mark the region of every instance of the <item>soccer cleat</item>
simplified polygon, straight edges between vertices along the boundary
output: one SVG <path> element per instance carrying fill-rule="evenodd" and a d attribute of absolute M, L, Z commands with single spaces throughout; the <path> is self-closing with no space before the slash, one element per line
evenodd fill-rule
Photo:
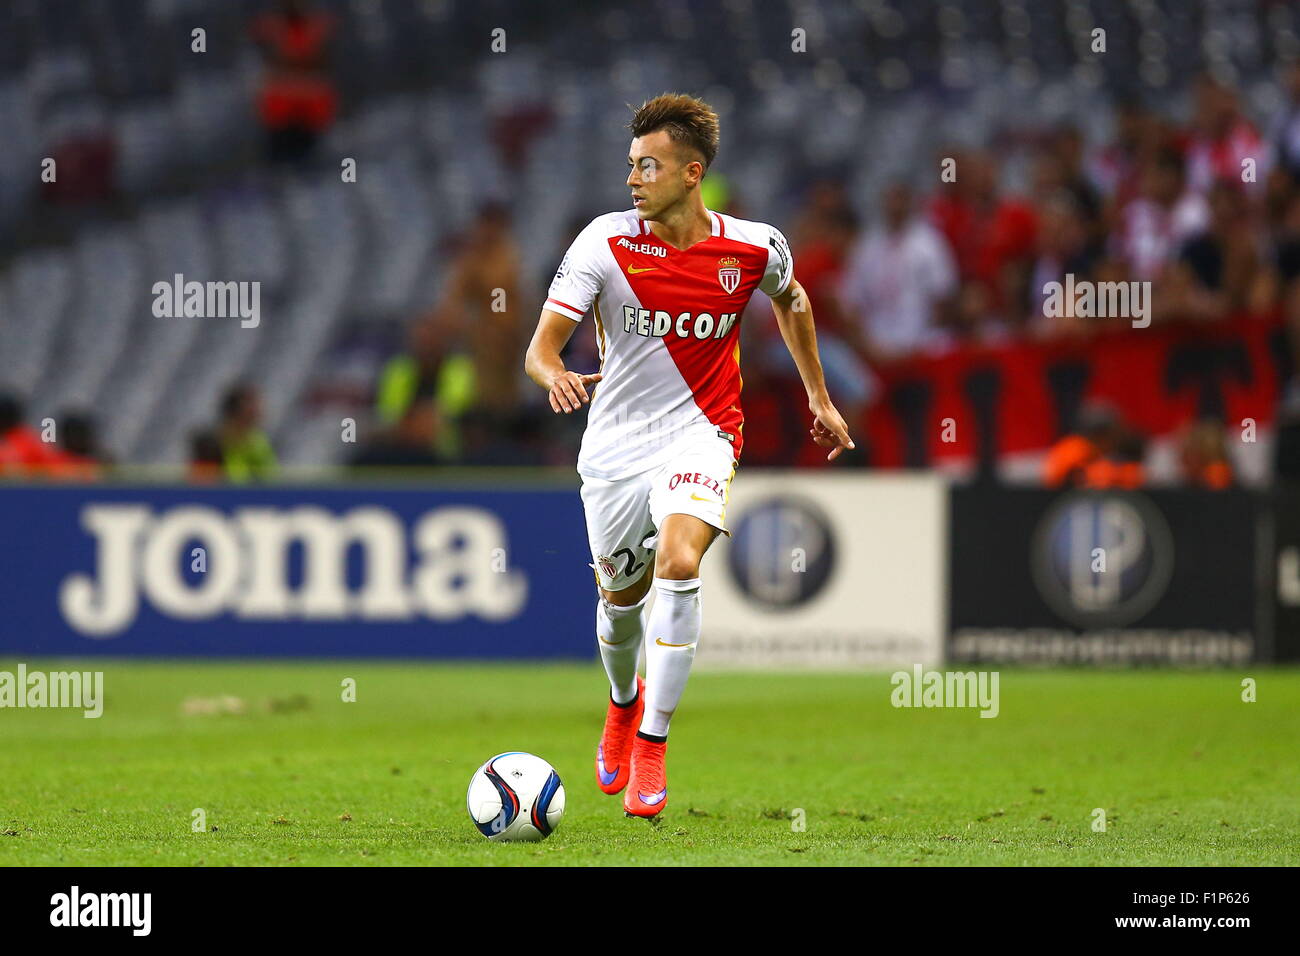
<path fill-rule="evenodd" d="M 666 741 L 653 741 L 637 735 L 633 741 L 631 751 L 631 779 L 624 795 L 624 810 L 627 815 L 648 818 L 654 817 L 666 807 L 667 799 L 665 760 Z"/>
<path fill-rule="evenodd" d="M 615 795 L 622 791 L 627 785 L 630 775 L 630 761 L 632 740 L 641 722 L 644 711 L 644 681 L 638 674 L 636 699 L 627 706 L 619 706 L 610 700 L 603 732 L 596 755 L 595 768 L 598 786 L 604 794 Z"/>

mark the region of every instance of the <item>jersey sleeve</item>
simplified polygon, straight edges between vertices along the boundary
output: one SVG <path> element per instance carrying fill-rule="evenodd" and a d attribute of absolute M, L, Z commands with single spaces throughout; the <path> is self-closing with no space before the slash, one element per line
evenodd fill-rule
<path fill-rule="evenodd" d="M 570 246 L 549 288 L 545 308 L 558 312 L 579 323 L 603 289 L 605 244 L 601 242 L 597 222 L 593 222 L 580 233 Z"/>
<path fill-rule="evenodd" d="M 760 290 L 770 296 L 781 295 L 787 290 L 793 278 L 793 258 L 784 235 L 774 227 L 768 226 L 769 235 L 768 246 L 768 261 L 763 278 L 760 283 Z"/>

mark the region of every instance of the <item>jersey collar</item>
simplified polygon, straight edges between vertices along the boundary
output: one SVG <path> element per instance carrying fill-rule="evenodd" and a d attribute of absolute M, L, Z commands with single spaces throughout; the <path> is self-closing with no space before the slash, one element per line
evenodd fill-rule
<path fill-rule="evenodd" d="M 706 210 L 711 220 L 711 237 L 725 237 L 725 229 L 720 214 L 710 210 Z M 639 220 L 639 235 L 644 236 L 653 234 L 646 220 Z"/>

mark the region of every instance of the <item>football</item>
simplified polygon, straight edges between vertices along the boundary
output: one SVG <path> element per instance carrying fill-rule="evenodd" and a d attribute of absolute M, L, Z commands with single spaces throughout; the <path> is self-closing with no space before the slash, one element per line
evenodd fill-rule
<path fill-rule="evenodd" d="M 488 839 L 501 842 L 538 841 L 550 835 L 564 816 L 565 792 L 558 773 L 544 759 L 525 752 L 509 752 L 494 756 L 475 771 L 469 784 L 467 802 L 469 814 L 477 829 Z"/>

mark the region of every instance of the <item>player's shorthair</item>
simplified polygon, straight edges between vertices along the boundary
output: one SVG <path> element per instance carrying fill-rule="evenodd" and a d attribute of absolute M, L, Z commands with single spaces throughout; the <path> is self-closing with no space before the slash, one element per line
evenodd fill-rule
<path fill-rule="evenodd" d="M 667 132 L 672 141 L 689 147 L 700 154 L 707 171 L 717 153 L 720 138 L 718 116 L 704 101 L 688 95 L 666 93 L 647 101 L 634 110 L 634 115 L 628 126 L 634 137 L 640 137 L 661 129 Z"/>

